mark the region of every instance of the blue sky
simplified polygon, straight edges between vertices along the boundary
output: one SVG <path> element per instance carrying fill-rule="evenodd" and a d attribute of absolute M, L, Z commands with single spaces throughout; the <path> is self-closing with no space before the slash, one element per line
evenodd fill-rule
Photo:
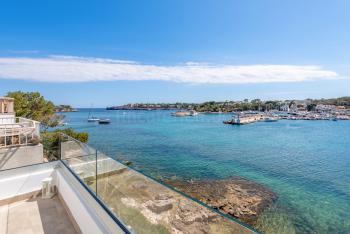
<path fill-rule="evenodd" d="M 350 1 L 301 0 L 211 1 L 168 1 L 164 0 L 152 1 L 65 1 L 12 1 L 1 1 L 0 14 L 0 95 L 16 90 L 39 91 L 58 104 L 70 104 L 78 107 L 111 105 L 132 102 L 173 102 L 177 101 L 196 102 L 211 100 L 235 100 L 247 98 L 279 99 L 333 97 L 350 95 L 350 13 Z"/>

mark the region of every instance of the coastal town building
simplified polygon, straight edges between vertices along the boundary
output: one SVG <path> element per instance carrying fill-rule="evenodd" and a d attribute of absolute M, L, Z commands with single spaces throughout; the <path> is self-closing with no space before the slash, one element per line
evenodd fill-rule
<path fill-rule="evenodd" d="M 334 105 L 328 105 L 321 104 L 317 105 L 315 109 L 316 109 L 317 112 L 331 112 L 336 110 L 338 108 Z"/>
<path fill-rule="evenodd" d="M 346 107 L 344 106 L 336 106 L 336 110 L 339 111 L 346 110 Z"/>
<path fill-rule="evenodd" d="M 289 106 L 288 104 L 284 104 L 280 106 L 280 111 L 289 112 L 290 111 Z"/>
<path fill-rule="evenodd" d="M 292 103 L 289 107 L 289 112 L 293 112 L 294 113 L 298 111 L 298 108 L 296 103 Z"/>
<path fill-rule="evenodd" d="M 307 111 L 307 107 L 304 105 L 298 105 L 297 110 L 299 112 L 306 112 Z"/>

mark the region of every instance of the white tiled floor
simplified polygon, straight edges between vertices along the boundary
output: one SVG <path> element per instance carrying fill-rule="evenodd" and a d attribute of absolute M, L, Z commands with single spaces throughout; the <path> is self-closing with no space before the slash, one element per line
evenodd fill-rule
<path fill-rule="evenodd" d="M 39 197 L 32 199 L 24 200 L 1 206 L 0 209 L 0 234 L 29 234 L 33 233 L 37 234 L 42 233 L 59 234 L 57 233 L 73 234 L 77 233 L 66 211 L 57 196 L 50 199 L 46 199 L 44 200 Z"/>

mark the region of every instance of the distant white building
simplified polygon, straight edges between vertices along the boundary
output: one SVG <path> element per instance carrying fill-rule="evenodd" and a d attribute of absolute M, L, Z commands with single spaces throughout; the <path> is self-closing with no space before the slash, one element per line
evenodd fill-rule
<path fill-rule="evenodd" d="M 298 110 L 297 104 L 295 103 L 293 103 L 289 108 L 289 112 L 297 112 Z"/>
<path fill-rule="evenodd" d="M 281 111 L 288 112 L 290 111 L 289 105 L 287 104 L 285 104 L 281 106 L 280 109 Z"/>
<path fill-rule="evenodd" d="M 316 106 L 316 111 L 319 112 L 331 112 L 336 110 L 336 106 L 334 105 L 328 105 L 320 104 Z"/>

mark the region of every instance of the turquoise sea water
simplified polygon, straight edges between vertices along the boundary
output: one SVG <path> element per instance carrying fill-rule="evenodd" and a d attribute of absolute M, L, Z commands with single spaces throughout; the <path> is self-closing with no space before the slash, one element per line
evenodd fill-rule
<path fill-rule="evenodd" d="M 93 115 L 99 117 L 108 117 L 113 122 L 109 125 L 101 125 L 87 122 L 88 110 L 65 114 L 68 126 L 81 131 L 88 131 L 90 137 L 89 144 L 101 151 L 116 159 L 132 161 L 134 167 L 154 177 L 174 177 L 190 179 L 215 178 L 226 178 L 232 176 L 240 176 L 264 184 L 275 192 L 279 197 L 275 205 L 265 212 L 258 220 L 258 228 L 267 233 L 350 233 L 350 121 L 304 121 L 282 120 L 278 122 L 262 122 L 241 126 L 224 125 L 221 121 L 229 119 L 231 115 L 200 115 L 192 117 L 170 117 L 170 111 L 108 111 L 101 109 L 95 109 Z"/>

